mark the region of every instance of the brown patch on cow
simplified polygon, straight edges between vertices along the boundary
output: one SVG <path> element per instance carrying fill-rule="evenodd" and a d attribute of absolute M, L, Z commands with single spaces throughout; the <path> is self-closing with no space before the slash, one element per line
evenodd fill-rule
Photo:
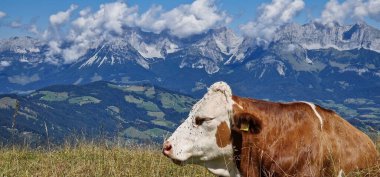
<path fill-rule="evenodd" d="M 351 125 L 337 114 L 333 111 L 316 106 L 317 112 L 324 118 L 324 125 L 322 131 L 320 127 L 320 121 L 315 118 L 315 112 L 306 104 L 298 102 L 292 103 L 281 103 L 233 96 L 232 98 L 236 104 L 233 105 L 233 123 L 231 126 L 232 145 L 234 149 L 234 155 L 235 163 L 240 172 L 241 176 L 267 176 L 264 174 L 270 174 L 273 176 L 337 176 L 341 168 L 346 174 L 354 170 L 367 168 L 372 166 L 376 163 L 377 153 L 375 146 L 368 136 Z M 249 131 L 240 131 L 241 123 L 249 123 L 250 127 Z"/>
<path fill-rule="evenodd" d="M 227 124 L 226 121 L 224 121 L 218 125 L 217 130 L 215 135 L 216 137 L 216 142 L 218 146 L 218 147 L 222 148 L 228 146 L 226 145 L 231 144 L 231 138 L 230 140 L 231 133 L 230 129 Z"/>

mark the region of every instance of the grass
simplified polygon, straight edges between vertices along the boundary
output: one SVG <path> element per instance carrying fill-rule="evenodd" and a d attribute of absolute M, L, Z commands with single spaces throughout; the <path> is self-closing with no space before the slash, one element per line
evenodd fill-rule
<path fill-rule="evenodd" d="M 190 111 L 189 110 L 190 105 L 192 105 L 194 101 L 194 100 L 187 97 L 175 94 L 163 93 L 161 93 L 159 94 L 161 103 L 164 108 L 171 108 L 178 112 L 182 113 Z"/>
<path fill-rule="evenodd" d="M 41 148 L 34 149 L 13 147 L 4 147 L 0 148 L 0 176 L 16 176 L 20 177 L 37 176 L 45 177 L 66 176 L 123 176 L 144 177 L 148 176 L 152 177 L 183 176 L 203 177 L 214 176 L 203 167 L 195 165 L 178 166 L 173 163 L 167 158 L 163 156 L 158 146 L 138 145 L 121 146 L 116 144 L 114 145 L 108 145 L 105 142 L 101 143 L 85 142 L 80 142 L 72 146 L 67 144 L 48 150 Z M 346 177 L 380 177 L 380 159 L 378 165 L 369 169 L 348 173 Z M 378 148 L 380 151 L 380 144 Z"/>
<path fill-rule="evenodd" d="M 213 176 L 203 167 L 192 165 L 187 165 L 183 167 L 177 166 L 164 156 L 157 148 L 141 147 L 122 147 L 118 146 L 110 147 L 89 143 L 85 143 L 75 147 L 66 146 L 52 150 L 33 150 L 25 148 L 0 148 L 0 176 L 47 176 L 51 177 L 58 176 L 129 176 L 138 177 L 155 176 L 159 177 L 164 176 Z"/>
<path fill-rule="evenodd" d="M 69 96 L 67 92 L 57 92 L 45 91 L 41 91 L 37 93 L 45 95 L 41 97 L 40 100 L 49 101 L 64 101 L 69 98 Z"/>
<path fill-rule="evenodd" d="M 85 104 L 89 104 L 92 103 L 96 104 L 101 102 L 102 101 L 94 97 L 90 96 L 83 96 L 81 97 L 77 97 L 71 98 L 68 100 L 70 104 L 77 104 L 81 106 Z"/>
<path fill-rule="evenodd" d="M 125 101 L 131 103 L 136 104 L 137 107 L 144 109 L 148 111 L 155 112 L 161 112 L 161 111 L 156 104 L 150 101 L 144 101 L 144 99 L 137 97 L 132 96 L 134 95 L 126 95 L 125 97 Z"/>

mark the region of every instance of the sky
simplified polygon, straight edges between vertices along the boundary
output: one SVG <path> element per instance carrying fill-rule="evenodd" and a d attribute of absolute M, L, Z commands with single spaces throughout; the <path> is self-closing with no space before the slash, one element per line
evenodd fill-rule
<path fill-rule="evenodd" d="M 267 31 L 275 30 L 277 26 L 285 23 L 294 22 L 302 24 L 315 20 L 321 20 L 328 21 L 332 19 L 340 22 L 349 24 L 359 20 L 367 23 L 377 28 L 380 28 L 380 0 L 271 0 L 252 0 L 248 1 L 244 0 L 198 0 L 194 1 L 188 0 L 132 0 L 116 1 L 94 0 L 82 0 L 78 1 L 70 0 L 40 0 L 36 1 L 30 0 L 0 0 L 0 38 L 7 38 L 15 36 L 23 36 L 44 37 L 43 32 L 55 25 L 59 25 L 60 31 L 67 32 L 72 27 L 70 23 L 81 16 L 80 12 L 89 8 L 88 13 L 95 13 L 100 10 L 102 5 L 117 3 L 125 5 L 125 8 L 134 8 L 131 13 L 135 13 L 139 16 L 153 9 L 159 9 L 155 15 L 155 19 L 151 19 L 149 23 L 145 24 L 135 24 L 132 26 L 138 26 L 143 28 L 147 31 L 159 32 L 165 29 L 171 30 L 173 34 L 183 37 L 193 34 L 203 32 L 209 28 L 213 28 L 221 26 L 227 26 L 239 33 L 250 35 L 267 35 L 261 34 L 264 29 Z M 191 24 L 201 28 L 193 32 L 180 32 L 189 26 L 185 24 L 184 28 L 174 29 L 170 27 L 163 27 L 173 25 L 166 22 L 161 26 L 151 21 L 160 21 L 160 15 L 177 10 L 182 11 L 181 6 L 193 5 L 199 1 L 200 6 L 205 5 L 210 7 L 199 11 L 182 14 L 185 17 L 192 13 L 199 14 L 203 13 L 207 17 L 211 17 L 204 22 Z M 68 12 L 67 18 L 60 22 L 58 18 L 64 18 L 65 15 L 57 16 L 56 21 L 52 22 L 52 16 L 60 12 Z M 170 17 L 162 17 L 164 21 L 170 19 Z M 176 15 L 176 13 L 168 13 L 167 16 Z M 272 13 L 288 13 L 287 15 L 281 14 L 274 14 Z M 214 10 L 214 13 L 210 13 L 210 9 Z M 148 25 L 156 25 L 156 27 L 151 27 Z M 187 23 L 192 23 L 191 20 Z"/>

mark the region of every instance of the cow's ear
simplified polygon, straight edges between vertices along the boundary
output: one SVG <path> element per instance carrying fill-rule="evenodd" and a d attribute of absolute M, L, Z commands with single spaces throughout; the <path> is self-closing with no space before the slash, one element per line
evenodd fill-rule
<path fill-rule="evenodd" d="M 253 115 L 248 113 L 240 113 L 234 115 L 234 119 L 237 127 L 240 131 L 247 132 L 255 134 L 259 134 L 260 133 L 262 128 L 262 121 Z"/>

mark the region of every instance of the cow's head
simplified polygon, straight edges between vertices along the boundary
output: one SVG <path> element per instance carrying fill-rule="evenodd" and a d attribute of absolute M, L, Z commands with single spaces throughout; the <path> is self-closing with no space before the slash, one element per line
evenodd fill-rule
<path fill-rule="evenodd" d="M 173 162 L 182 164 L 187 163 L 198 164 L 203 165 L 216 175 L 226 176 L 237 175 L 237 170 L 232 158 L 233 154 L 233 151 L 231 143 L 230 119 L 232 115 L 232 106 L 233 102 L 231 89 L 225 82 L 217 82 L 212 85 L 202 99 L 197 102 L 193 107 L 188 117 L 164 143 L 163 152 L 164 154 L 173 160 Z"/>

